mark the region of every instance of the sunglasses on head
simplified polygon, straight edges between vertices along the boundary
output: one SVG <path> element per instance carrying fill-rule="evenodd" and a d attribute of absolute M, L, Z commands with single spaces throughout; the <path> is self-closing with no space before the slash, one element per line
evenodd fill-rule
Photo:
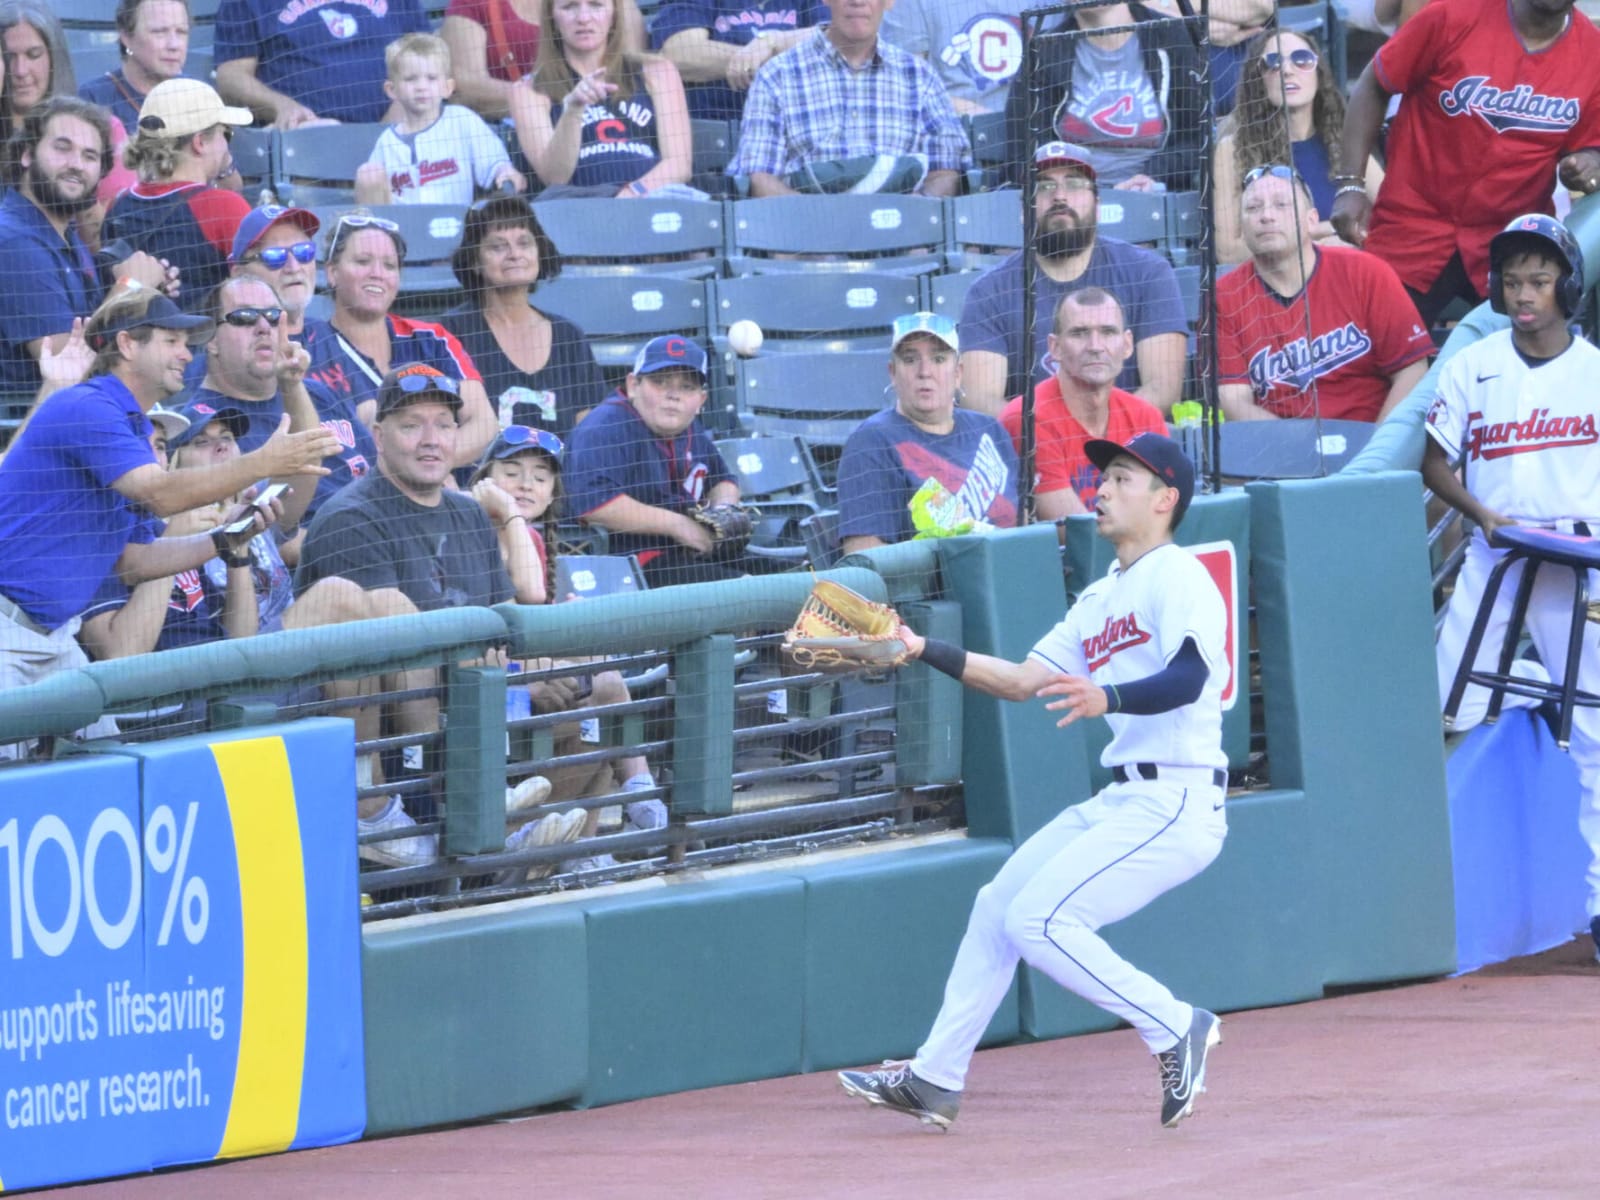
<path fill-rule="evenodd" d="M 460 392 L 459 385 L 455 379 L 441 373 L 425 372 L 419 371 L 398 376 L 391 381 L 393 386 L 404 394 L 413 395 L 429 391 L 440 391 L 459 396 Z"/>
<path fill-rule="evenodd" d="M 359 229 L 373 227 L 392 233 L 398 233 L 400 228 L 397 223 L 386 218 L 368 214 L 345 214 L 339 218 L 335 228 L 336 241 L 344 228 Z"/>
<path fill-rule="evenodd" d="M 309 264 L 315 261 L 316 253 L 315 243 L 307 240 L 284 247 L 277 247 L 261 249 L 246 257 L 244 262 L 259 262 L 268 269 L 275 271 L 280 270 L 286 265 L 291 254 L 300 264 Z"/>
<path fill-rule="evenodd" d="M 281 307 L 262 307 L 248 306 L 238 308 L 223 314 L 222 319 L 229 325 L 240 328 L 252 328 L 260 319 L 265 319 L 270 327 L 278 327 L 284 311 Z"/>
<path fill-rule="evenodd" d="M 1319 59 L 1316 52 L 1306 48 L 1292 50 L 1286 55 L 1278 51 L 1269 51 L 1262 55 L 1261 64 L 1266 72 L 1276 72 L 1282 69 L 1285 59 L 1293 68 L 1304 70 L 1314 68 L 1318 63 Z"/>
<path fill-rule="evenodd" d="M 1251 169 L 1244 177 L 1244 186 L 1247 187 L 1264 177 L 1271 177 L 1287 180 L 1305 187 L 1304 180 L 1294 168 L 1283 164 L 1269 164 Z"/>
<path fill-rule="evenodd" d="M 501 431 L 498 439 L 500 446 L 532 449 L 536 448 L 558 458 L 564 449 L 563 440 L 548 431 L 521 425 L 510 425 Z"/>

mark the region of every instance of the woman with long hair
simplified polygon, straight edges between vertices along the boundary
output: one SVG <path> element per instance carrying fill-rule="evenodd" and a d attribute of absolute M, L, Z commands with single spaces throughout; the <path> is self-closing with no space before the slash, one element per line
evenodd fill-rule
<path fill-rule="evenodd" d="M 542 0 L 541 33 L 535 75 L 512 90 L 511 109 L 523 153 L 543 184 L 586 189 L 597 195 L 639 196 L 669 185 L 684 185 L 691 174 L 692 146 L 687 106 L 679 71 L 666 59 L 625 50 L 622 23 L 617 20 L 615 0 Z"/>
<path fill-rule="evenodd" d="M 1240 206 L 1244 178 L 1251 169 L 1271 164 L 1293 165 L 1307 184 L 1319 217 L 1315 234 L 1318 242 L 1341 243 L 1329 220 L 1337 188 L 1332 177 L 1344 123 L 1345 102 L 1326 59 L 1312 36 L 1289 30 L 1268 30 L 1253 39 L 1241 73 L 1236 109 L 1223 123 L 1213 153 L 1217 261 L 1236 264 L 1250 257 L 1242 236 Z M 1384 172 L 1375 160 L 1369 160 L 1364 180 L 1368 194 L 1375 197 Z"/>
<path fill-rule="evenodd" d="M 511 423 L 544 429 L 565 439 L 590 408 L 604 399 L 608 389 L 583 331 L 561 317 L 547 314 L 536 306 L 538 283 L 557 274 L 560 263 L 533 210 L 521 197 L 507 196 L 482 200 L 469 210 L 460 244 L 451 261 L 466 298 L 461 305 L 444 314 L 440 322 L 460 340 L 482 375 L 486 392 L 502 426 Z"/>

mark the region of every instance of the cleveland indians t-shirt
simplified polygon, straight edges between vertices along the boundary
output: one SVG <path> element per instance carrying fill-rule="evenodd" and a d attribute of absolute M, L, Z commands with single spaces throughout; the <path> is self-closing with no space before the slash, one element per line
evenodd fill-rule
<path fill-rule="evenodd" d="M 1090 152 L 1091 163 L 1103 183 L 1118 183 L 1142 172 L 1149 159 L 1165 140 L 1168 122 L 1161 101 L 1145 70 L 1139 38 L 1134 35 L 1112 50 L 1096 46 L 1090 37 L 1079 38 L 1075 49 L 1071 93 L 1056 114 L 1055 129 L 1064 140 L 1081 145 Z"/>

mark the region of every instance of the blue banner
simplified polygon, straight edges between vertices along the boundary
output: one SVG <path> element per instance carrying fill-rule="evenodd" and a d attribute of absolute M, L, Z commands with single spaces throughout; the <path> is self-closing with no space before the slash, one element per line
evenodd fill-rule
<path fill-rule="evenodd" d="M 189 738 L 0 774 L 0 1187 L 34 1186 L 354 1139 L 365 1123 L 354 814 L 353 735 L 348 721 L 322 720 L 236 734 Z"/>

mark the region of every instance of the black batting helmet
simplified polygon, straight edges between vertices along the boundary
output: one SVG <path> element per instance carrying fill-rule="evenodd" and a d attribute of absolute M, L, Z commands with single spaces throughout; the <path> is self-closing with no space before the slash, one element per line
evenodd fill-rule
<path fill-rule="evenodd" d="M 1519 249 L 1535 248 L 1545 253 L 1552 253 L 1563 265 L 1564 269 L 1556 288 L 1557 299 L 1565 316 L 1571 318 L 1581 305 L 1584 288 L 1584 270 L 1582 254 L 1575 240 L 1565 226 L 1555 218 L 1544 214 L 1531 214 L 1515 218 L 1491 240 L 1489 248 L 1490 264 L 1488 283 L 1488 296 L 1492 311 L 1506 313 L 1501 270 L 1504 260 Z"/>

